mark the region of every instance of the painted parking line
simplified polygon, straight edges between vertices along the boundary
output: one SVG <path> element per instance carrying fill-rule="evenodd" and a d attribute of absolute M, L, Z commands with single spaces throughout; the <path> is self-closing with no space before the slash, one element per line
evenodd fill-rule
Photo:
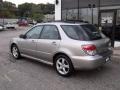
<path fill-rule="evenodd" d="M 6 79 L 10 82 L 12 82 L 12 80 L 9 76 L 5 74 L 4 77 Z"/>

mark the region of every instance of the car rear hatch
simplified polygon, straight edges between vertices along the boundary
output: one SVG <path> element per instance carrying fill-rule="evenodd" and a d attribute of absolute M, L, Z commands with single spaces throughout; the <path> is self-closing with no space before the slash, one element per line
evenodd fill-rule
<path fill-rule="evenodd" d="M 109 50 L 110 46 L 110 40 L 107 38 L 102 39 L 93 41 L 92 40 L 92 44 L 96 46 L 97 52 L 97 53 L 102 55 L 106 54 Z"/>
<path fill-rule="evenodd" d="M 109 39 L 106 37 L 98 30 L 97 29 L 95 26 L 88 24 L 84 24 L 86 25 L 81 25 L 82 28 L 86 35 L 84 36 L 87 36 L 88 42 L 92 42 L 90 43 L 96 46 L 97 53 L 100 54 L 104 54 L 104 53 L 109 51 L 110 45 L 111 44 L 110 39 Z"/>
<path fill-rule="evenodd" d="M 82 47 L 81 45 L 83 51 L 89 55 L 94 55 L 95 53 L 98 54 L 102 54 L 108 51 L 108 49 L 110 46 L 110 40 L 101 33 L 94 25 L 88 24 L 84 24 L 80 25 L 61 25 L 61 26 L 63 30 L 69 38 L 80 41 L 83 41 Z"/>

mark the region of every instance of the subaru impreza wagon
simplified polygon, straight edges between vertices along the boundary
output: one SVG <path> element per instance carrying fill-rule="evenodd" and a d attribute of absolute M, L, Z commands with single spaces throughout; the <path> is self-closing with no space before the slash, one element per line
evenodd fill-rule
<path fill-rule="evenodd" d="M 15 59 L 19 59 L 21 56 L 24 57 L 32 58 L 32 59 L 40 61 L 44 63 L 49 64 L 54 66 L 58 74 L 59 74 L 63 76 L 70 76 L 73 72 L 74 70 L 79 69 L 94 69 L 103 65 L 108 61 L 109 61 L 112 54 L 111 44 L 110 39 L 106 37 L 94 26 L 90 24 L 84 23 L 74 23 L 56 22 L 52 22 L 50 23 L 46 23 L 38 24 L 34 26 L 28 31 L 24 34 L 20 35 L 19 37 L 13 38 L 10 42 L 10 50 L 12 54 Z"/>

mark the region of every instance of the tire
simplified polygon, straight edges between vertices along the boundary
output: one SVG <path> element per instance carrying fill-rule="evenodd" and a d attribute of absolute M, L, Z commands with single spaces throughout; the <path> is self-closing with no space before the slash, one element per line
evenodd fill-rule
<path fill-rule="evenodd" d="M 64 77 L 66 77 L 71 76 L 74 70 L 73 65 L 70 59 L 65 55 L 58 55 L 55 59 L 54 66 L 58 74 Z"/>
<path fill-rule="evenodd" d="M 19 59 L 21 56 L 18 48 L 17 45 L 12 45 L 11 50 L 12 55 L 15 59 Z"/>

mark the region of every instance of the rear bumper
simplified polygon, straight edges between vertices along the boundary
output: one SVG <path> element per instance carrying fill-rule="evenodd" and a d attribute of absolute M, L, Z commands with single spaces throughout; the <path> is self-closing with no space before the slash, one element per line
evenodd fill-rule
<path fill-rule="evenodd" d="M 90 56 L 73 56 L 72 59 L 71 59 L 75 69 L 94 69 L 103 65 L 108 61 L 109 61 L 113 52 L 111 51 L 108 52 L 102 55 Z"/>

